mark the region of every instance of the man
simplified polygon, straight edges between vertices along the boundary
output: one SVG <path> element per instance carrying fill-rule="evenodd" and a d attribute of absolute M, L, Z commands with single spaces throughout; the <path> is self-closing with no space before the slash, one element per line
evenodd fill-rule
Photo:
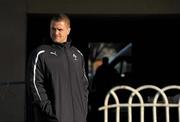
<path fill-rule="evenodd" d="M 27 117 L 28 121 L 35 122 L 86 122 L 87 111 L 88 99 L 88 81 L 85 74 L 83 54 L 77 49 L 71 45 L 71 40 L 67 39 L 71 29 L 70 26 L 70 21 L 68 17 L 64 14 L 60 14 L 60 15 L 53 17 L 50 23 L 50 34 L 52 41 L 52 45 L 44 45 L 40 46 L 33 52 L 28 66 L 27 79 L 28 80 L 27 84 L 28 96 L 28 100 L 32 101 L 32 106 L 27 114 L 29 114 Z"/>

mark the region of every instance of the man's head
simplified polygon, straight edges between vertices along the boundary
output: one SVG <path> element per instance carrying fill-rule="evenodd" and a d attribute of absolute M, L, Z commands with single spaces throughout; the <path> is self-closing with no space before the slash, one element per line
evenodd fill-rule
<path fill-rule="evenodd" d="M 57 43 L 64 43 L 66 42 L 71 29 L 70 26 L 70 21 L 69 17 L 63 14 L 60 14 L 55 16 L 51 19 L 50 26 L 50 35 L 53 41 Z"/>
<path fill-rule="evenodd" d="M 103 64 L 108 64 L 109 62 L 109 58 L 107 57 L 103 57 L 102 62 L 103 60 Z"/>

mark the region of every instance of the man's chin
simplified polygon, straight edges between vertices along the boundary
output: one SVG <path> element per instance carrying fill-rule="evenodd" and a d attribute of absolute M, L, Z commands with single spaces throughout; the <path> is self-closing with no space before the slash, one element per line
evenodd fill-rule
<path fill-rule="evenodd" d="M 54 40 L 55 43 L 64 43 L 66 41 L 58 40 Z"/>

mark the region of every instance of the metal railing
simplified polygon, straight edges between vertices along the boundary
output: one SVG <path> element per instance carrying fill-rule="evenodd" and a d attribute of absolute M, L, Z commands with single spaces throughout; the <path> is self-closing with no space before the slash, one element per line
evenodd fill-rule
<path fill-rule="evenodd" d="M 138 121 L 133 119 L 133 108 L 139 108 L 140 122 L 145 122 L 145 109 L 149 107 L 152 109 L 152 120 L 153 122 L 157 122 L 158 114 L 157 115 L 158 109 L 157 111 L 158 107 L 164 108 L 163 110 L 165 113 L 165 118 L 166 122 L 170 122 L 170 109 L 173 108 L 177 108 L 177 116 L 178 120 L 176 120 L 176 122 L 180 122 L 180 86 L 176 85 L 172 85 L 164 87 L 165 88 L 160 88 L 156 86 L 152 85 L 144 85 L 137 88 L 136 89 L 129 86 L 124 85 L 120 86 L 117 86 L 111 89 L 107 94 L 104 101 L 104 106 L 99 108 L 99 111 L 104 111 L 104 122 L 108 122 L 109 109 L 114 109 L 115 111 L 115 122 L 120 122 L 121 120 L 121 114 L 123 111 L 124 113 L 123 108 L 126 109 L 127 119 L 128 122 L 134 122 L 131 120 L 134 120 L 136 122 Z M 117 91 L 121 91 L 119 90 L 124 90 L 130 92 L 129 97 L 128 95 L 128 100 L 125 104 L 124 102 L 120 103 L 120 98 L 117 94 Z M 144 91 L 145 90 L 152 90 L 155 94 L 151 98 L 153 99 L 147 99 L 149 100 L 144 99 L 146 96 L 143 98 L 142 91 Z M 169 91 L 173 91 L 174 94 L 175 92 L 175 96 L 170 98 L 170 97 L 167 96 L 167 92 Z M 113 99 L 115 102 L 115 104 L 109 104 L 110 98 L 114 98 Z M 136 96 L 136 100 L 137 99 L 135 103 L 133 102 Z M 176 109 L 172 109 L 175 110 L 176 112 Z M 161 100 L 160 98 L 161 96 Z M 138 103 L 137 101 L 138 99 Z"/>

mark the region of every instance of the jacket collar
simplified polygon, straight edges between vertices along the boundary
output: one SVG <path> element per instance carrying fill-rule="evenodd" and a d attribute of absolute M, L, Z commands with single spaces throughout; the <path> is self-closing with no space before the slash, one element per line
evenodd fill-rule
<path fill-rule="evenodd" d="M 53 42 L 53 44 L 52 45 L 59 48 L 69 48 L 71 45 L 71 39 L 68 39 L 67 42 L 63 43 L 59 43 Z"/>

